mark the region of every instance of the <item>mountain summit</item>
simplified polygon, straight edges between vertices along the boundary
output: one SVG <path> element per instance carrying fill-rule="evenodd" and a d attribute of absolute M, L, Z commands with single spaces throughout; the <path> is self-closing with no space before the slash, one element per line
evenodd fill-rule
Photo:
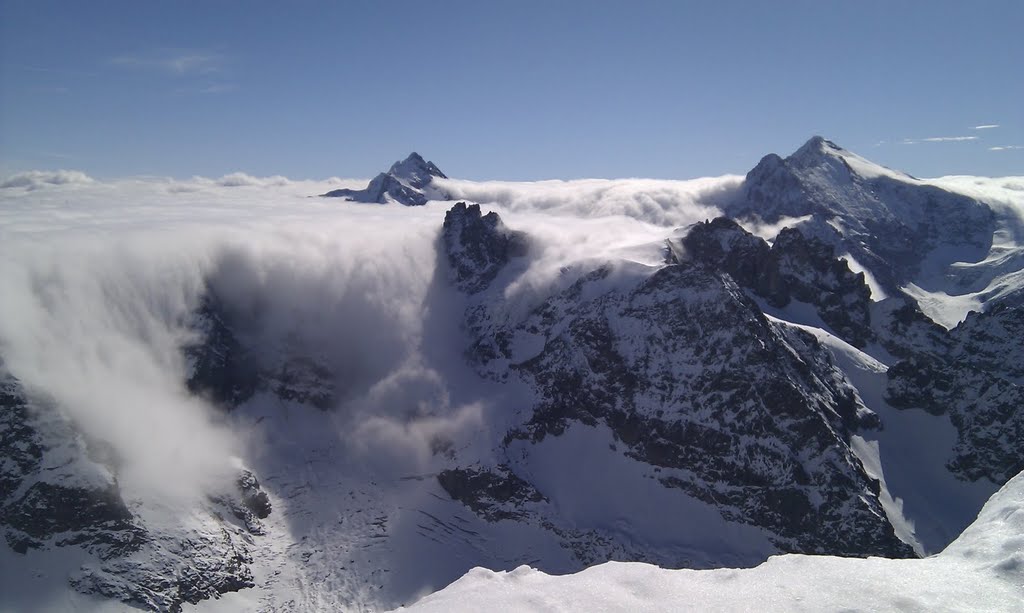
<path fill-rule="evenodd" d="M 839 253 L 848 253 L 873 272 L 881 285 L 891 292 L 920 277 L 923 265 L 930 258 L 934 266 L 943 264 L 940 250 L 945 249 L 976 262 L 989 250 L 995 226 L 992 212 L 986 205 L 969 197 L 952 193 L 869 161 L 819 136 L 814 136 L 786 159 L 774 154 L 766 155 L 746 176 L 741 196 L 724 211 L 731 218 L 758 218 L 769 223 L 778 223 L 788 218 L 806 218 L 799 223 L 802 231 L 834 245 Z"/>
<path fill-rule="evenodd" d="M 448 178 L 433 162 L 427 161 L 416 152 L 412 153 L 402 161 L 395 162 L 389 169 L 388 174 L 416 189 L 423 189 L 435 178 Z"/>
<path fill-rule="evenodd" d="M 416 152 L 413 152 L 403 160 L 395 162 L 386 173 L 379 173 L 364 190 L 341 189 L 330 191 L 320 196 L 327 197 L 338 197 L 357 202 L 385 204 L 395 202 L 408 206 L 418 206 L 424 204 L 433 197 L 437 198 L 439 193 L 431 189 L 430 185 L 434 178 L 448 178 L 433 162 L 426 160 Z"/>

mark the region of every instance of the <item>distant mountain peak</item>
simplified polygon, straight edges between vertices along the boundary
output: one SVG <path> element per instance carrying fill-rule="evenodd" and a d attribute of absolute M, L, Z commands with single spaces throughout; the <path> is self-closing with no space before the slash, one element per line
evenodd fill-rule
<path fill-rule="evenodd" d="M 414 151 L 403 160 L 397 161 L 390 167 L 388 174 L 398 179 L 415 189 L 421 189 L 431 182 L 434 177 L 441 178 L 448 178 L 433 162 L 425 160 L 421 155 Z"/>
<path fill-rule="evenodd" d="M 993 213 L 987 206 L 966 196 L 951 193 L 870 161 L 820 136 L 814 136 L 786 158 L 773 154 L 766 155 L 746 176 L 742 196 L 725 211 L 731 217 L 755 216 L 772 224 L 786 218 L 810 218 L 803 222 L 809 231 L 832 242 L 837 249 L 848 252 L 861 264 L 875 270 L 875 279 L 894 294 L 918 273 L 932 251 L 940 245 L 952 245 L 980 254 L 990 245 L 993 228 Z"/>
<path fill-rule="evenodd" d="M 798 165 L 802 162 L 809 162 L 820 161 L 826 157 L 837 157 L 841 158 L 852 154 L 833 142 L 821 136 L 815 135 L 803 144 L 800 148 L 787 158 L 790 163 L 794 163 Z"/>
<path fill-rule="evenodd" d="M 438 191 L 434 190 L 428 193 L 429 187 L 434 178 L 448 178 L 434 163 L 426 160 L 414 150 L 403 160 L 394 162 L 386 173 L 381 173 L 372 179 L 366 188 L 361 190 L 345 189 L 334 190 L 321 195 L 325 197 L 338 197 L 357 202 L 386 204 L 394 201 L 407 206 L 417 206 L 425 204 L 431 199 L 438 199 Z"/>

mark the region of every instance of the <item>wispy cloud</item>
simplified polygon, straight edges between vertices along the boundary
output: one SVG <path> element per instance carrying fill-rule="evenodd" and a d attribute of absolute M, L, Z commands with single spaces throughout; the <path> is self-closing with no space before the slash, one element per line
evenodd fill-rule
<path fill-rule="evenodd" d="M 202 83 L 185 86 L 174 89 L 174 94 L 181 95 L 215 95 L 228 93 L 238 89 L 236 84 L 228 82 L 215 82 L 213 83 Z"/>
<path fill-rule="evenodd" d="M 921 139 L 924 142 L 954 142 L 969 141 L 978 140 L 979 137 L 975 136 L 952 136 L 950 137 L 932 137 Z"/>
<path fill-rule="evenodd" d="M 942 137 L 932 137 L 917 139 L 903 139 L 900 144 L 911 145 L 921 143 L 952 142 L 959 142 L 980 140 L 978 136 L 944 136 Z"/>
<path fill-rule="evenodd" d="M 1024 149 L 1024 146 L 1016 145 L 1006 145 L 1002 146 L 994 146 L 989 148 L 990 151 L 999 151 L 1016 150 L 1020 150 Z"/>
<path fill-rule="evenodd" d="M 207 94 L 218 94 L 227 93 L 235 90 L 238 87 L 232 83 L 215 83 L 199 89 L 196 93 Z"/>
<path fill-rule="evenodd" d="M 175 51 L 163 51 L 155 53 L 144 53 L 123 55 L 111 59 L 110 63 L 120 67 L 155 70 L 178 76 L 216 73 L 222 70 L 225 58 L 218 53 L 196 50 L 177 50 Z"/>
<path fill-rule="evenodd" d="M 978 125 L 973 127 L 972 129 L 977 130 L 981 130 L 998 128 L 1001 126 L 998 124 L 984 124 L 982 125 Z"/>

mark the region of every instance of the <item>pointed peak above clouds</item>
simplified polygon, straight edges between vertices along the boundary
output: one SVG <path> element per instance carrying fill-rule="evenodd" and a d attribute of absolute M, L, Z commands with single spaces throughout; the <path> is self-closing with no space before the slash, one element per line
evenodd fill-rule
<path fill-rule="evenodd" d="M 397 161 L 390 167 L 388 174 L 416 189 L 421 189 L 431 182 L 433 178 L 449 178 L 432 162 L 426 160 L 416 152 L 413 152 L 403 160 Z"/>
<path fill-rule="evenodd" d="M 321 195 L 325 197 L 338 197 L 357 202 L 385 204 L 395 202 L 408 206 L 417 206 L 425 204 L 432 199 L 446 199 L 435 190 L 430 190 L 430 185 L 434 178 L 448 178 L 433 162 L 426 160 L 414 151 L 403 160 L 395 161 L 386 173 L 379 173 L 363 190 L 342 189 L 334 190 Z"/>
<path fill-rule="evenodd" d="M 913 177 L 904 173 L 892 170 L 860 156 L 842 147 L 831 141 L 816 135 L 811 138 L 784 161 L 794 168 L 804 169 L 831 164 L 841 165 L 847 173 L 852 174 L 864 179 L 870 179 L 884 176 L 903 181 L 914 181 Z"/>
<path fill-rule="evenodd" d="M 892 170 L 858 155 L 821 136 L 814 135 L 792 154 L 785 158 L 773 153 L 764 156 L 755 168 L 748 173 L 748 178 L 761 176 L 775 172 L 783 168 L 788 172 L 801 171 L 825 171 L 832 180 L 848 181 L 854 178 L 861 179 L 872 179 L 883 176 L 902 181 L 915 181 L 913 177 L 904 173 Z"/>
<path fill-rule="evenodd" d="M 879 281 L 891 291 L 896 291 L 920 273 L 920 268 L 930 253 L 941 246 L 959 253 L 969 251 L 976 260 L 990 246 L 993 229 L 993 212 L 984 204 L 966 196 L 949 192 L 870 161 L 820 136 L 814 136 L 786 159 L 772 153 L 766 156 L 746 175 L 741 196 L 727 208 L 727 214 L 733 218 L 754 217 L 772 223 L 788 218 L 808 218 L 800 225 L 806 232 L 831 239 L 837 249 L 850 253 L 862 264 L 875 271 Z"/>

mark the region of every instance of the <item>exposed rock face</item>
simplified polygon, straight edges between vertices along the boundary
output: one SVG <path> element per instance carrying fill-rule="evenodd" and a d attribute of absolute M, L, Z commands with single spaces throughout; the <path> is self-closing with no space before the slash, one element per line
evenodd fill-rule
<path fill-rule="evenodd" d="M 763 240 L 745 231 L 733 220 L 718 218 L 713 221 L 695 225 L 681 242 L 686 252 L 682 255 L 727 273 L 740 285 L 748 288 L 774 306 L 784 308 L 792 299 L 814 305 L 819 315 L 840 337 L 856 346 L 863 347 L 872 337 L 870 314 L 871 292 L 865 282 L 863 273 L 853 273 L 846 262 L 836 257 L 833 247 L 814 238 L 805 237 L 797 228 L 785 228 L 779 233 L 771 247 Z"/>
<path fill-rule="evenodd" d="M 182 517 L 158 519 L 136 515 L 124 498 L 111 465 L 106 464 L 56 408 L 31 401 L 15 378 L 3 371 L 0 375 L 0 458 L 0 523 L 7 543 L 16 553 L 66 547 L 79 547 L 94 557 L 68 580 L 80 592 L 99 595 L 149 610 L 178 611 L 185 602 L 193 603 L 253 585 L 249 536 L 264 533 L 260 520 L 270 512 L 270 502 L 253 474 L 245 470 L 239 478 L 236 491 L 217 496 Z M 229 513 L 238 519 L 236 524 L 224 519 Z"/>
<path fill-rule="evenodd" d="M 1024 369 L 1021 365 L 1024 358 L 1021 341 L 1024 336 L 1024 306 L 998 305 L 985 313 L 972 313 L 958 326 L 949 332 L 946 343 L 939 345 L 930 353 L 918 352 L 892 366 L 888 373 L 887 400 L 894 406 L 901 408 L 921 408 L 938 415 L 948 413 L 959 435 L 949 469 L 962 478 L 970 480 L 986 478 L 998 485 L 1024 469 L 1024 455 L 1021 450 L 1024 433 Z"/>
<path fill-rule="evenodd" d="M 459 202 L 445 216 L 442 237 L 452 280 L 458 288 L 470 294 L 479 292 L 487 287 L 511 258 L 525 255 L 528 245 L 524 234 L 508 230 L 494 211 L 483 216 L 479 205 Z"/>
<path fill-rule="evenodd" d="M 71 544 L 86 547 L 105 559 L 136 551 L 145 540 L 145 532 L 137 524 L 120 496 L 116 481 L 108 468 L 92 460 L 81 439 L 66 421 L 46 410 L 32 406 L 17 379 L 4 372 L 0 363 L 0 456 L 6 458 L 0 476 L 2 495 L 0 517 L 8 544 L 19 553 L 45 547 L 52 542 L 58 546 Z M 63 466 L 53 464 L 56 458 L 68 458 Z"/>
<path fill-rule="evenodd" d="M 395 162 L 387 172 L 378 174 L 364 190 L 338 189 L 321 195 L 325 197 L 338 197 L 357 202 L 385 204 L 395 202 L 408 206 L 421 206 L 429 200 L 428 193 L 433 178 L 447 178 L 436 165 L 423 159 L 418 153 L 413 152 L 404 160 Z"/>
<path fill-rule="evenodd" d="M 773 257 L 772 250 L 766 241 L 749 233 L 732 220 L 722 217 L 703 223 L 699 223 L 692 227 L 682 241 L 685 252 L 677 256 L 673 262 L 677 264 L 687 259 L 692 259 L 720 269 L 730 275 L 740 285 L 751 289 L 774 306 L 785 306 L 790 300 L 789 291 L 780 277 L 777 258 Z"/>
<path fill-rule="evenodd" d="M 197 338 L 182 349 L 190 367 L 186 383 L 189 391 L 207 398 L 216 404 L 229 410 L 248 400 L 257 392 L 268 391 L 284 400 L 307 404 L 326 410 L 334 406 L 338 393 L 334 374 L 319 359 L 300 353 L 286 352 L 272 360 L 258 357 L 249 340 L 241 333 L 233 315 L 212 291 L 208 291 L 190 322 Z"/>
<path fill-rule="evenodd" d="M 437 479 L 442 488 L 455 500 L 462 502 L 476 513 L 489 521 L 495 521 L 507 519 L 522 519 L 526 517 L 525 508 L 531 503 L 547 502 L 545 498 L 531 485 L 511 472 L 506 465 L 491 470 L 477 469 L 461 469 L 445 470 L 438 474 Z"/>
<path fill-rule="evenodd" d="M 218 405 L 229 407 L 234 407 L 251 397 L 259 387 L 260 381 L 259 366 L 254 356 L 243 349 L 232 327 L 228 322 L 228 316 L 217 298 L 209 293 L 203 300 L 193 319 L 192 326 L 197 335 L 196 341 L 184 347 L 183 352 L 190 365 L 190 374 L 185 384 L 192 393 L 205 396 Z"/>
<path fill-rule="evenodd" d="M 950 342 L 948 331 L 927 317 L 913 300 L 905 297 L 891 297 L 871 304 L 871 319 L 873 329 L 880 344 L 891 354 L 899 358 L 905 358 L 912 355 L 941 353 L 949 350 Z"/>
<path fill-rule="evenodd" d="M 545 301 L 521 321 L 508 321 L 501 311 L 500 292 L 486 289 L 504 258 L 485 258 L 486 266 L 478 266 L 475 254 L 495 249 L 471 241 L 488 241 L 494 233 L 474 232 L 458 242 L 444 241 L 460 289 L 476 294 L 467 310 L 467 329 L 472 337 L 469 356 L 483 376 L 499 380 L 515 376 L 537 392 L 531 418 L 505 438 L 535 442 L 560 436 L 572 422 L 608 425 L 629 457 L 671 471 L 661 482 L 717 506 L 727 519 L 764 527 L 781 550 L 859 555 L 909 555 L 910 549 L 896 538 L 878 503 L 878 484 L 868 476 L 847 443 L 851 430 L 872 420 L 829 357 L 811 336 L 770 323 L 730 276 L 702 263 L 688 262 L 667 266 L 652 274 L 632 277 L 608 267 L 597 269 Z M 764 253 L 748 235 L 730 234 L 740 249 Z M 743 275 L 745 263 L 728 257 L 725 248 L 718 253 Z M 487 228 L 501 223 L 492 212 Z M 458 499 L 473 499 L 461 487 Z M 461 206 L 449 215 L 464 216 Z"/>

